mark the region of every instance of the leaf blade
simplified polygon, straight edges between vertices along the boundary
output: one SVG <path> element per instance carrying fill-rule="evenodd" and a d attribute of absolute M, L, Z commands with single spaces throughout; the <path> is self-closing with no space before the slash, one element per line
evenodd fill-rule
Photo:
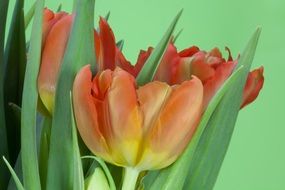
<path fill-rule="evenodd" d="M 178 189 L 182 189 L 185 180 L 187 176 L 187 174 L 194 152 L 197 148 L 197 146 L 205 128 L 212 114 L 226 92 L 231 87 L 241 74 L 243 68 L 239 68 L 225 83 L 217 93 L 213 99 L 210 103 L 204 114 L 196 131 L 192 139 L 186 149 L 183 153 L 175 163 L 169 167 L 163 170 L 157 174 L 154 173 L 156 180 L 150 185 L 149 189 L 154 190 L 158 188 L 165 190 Z"/>
<path fill-rule="evenodd" d="M 84 177 L 80 153 L 77 136 L 76 126 L 75 121 L 73 109 L 72 98 L 71 91 L 70 94 L 70 104 L 71 110 L 72 136 L 73 153 L 74 159 L 74 171 L 75 169 L 74 176 L 74 182 L 73 189 L 78 190 L 84 190 Z"/>
<path fill-rule="evenodd" d="M 198 146 L 199 151 L 194 156 L 194 161 L 189 171 L 190 171 L 183 189 L 202 189 L 209 190 L 213 188 L 217 178 L 231 138 L 240 107 L 242 98 L 242 92 L 246 81 L 247 75 L 250 69 L 253 60 L 257 45 L 261 30 L 262 29 L 258 28 L 249 41 L 245 49 L 241 55 L 238 66 L 244 66 L 244 70 L 239 78 L 234 84 L 232 88 L 226 93 L 223 99 L 213 114 L 205 130 Z"/>
<path fill-rule="evenodd" d="M 48 162 L 47 189 L 59 190 L 63 189 L 73 189 L 74 173 L 73 147 L 72 126 L 71 122 L 70 93 L 72 89 L 74 77 L 79 69 L 86 64 L 92 64 L 95 68 L 94 41 L 93 16 L 89 16 L 94 14 L 94 0 L 75 0 L 73 13 L 75 14 L 74 20 L 69 39 L 61 67 L 57 83 L 57 88 L 55 96 L 55 105 L 52 124 L 49 158 Z"/>
<path fill-rule="evenodd" d="M 161 40 L 155 48 L 151 54 L 142 68 L 136 79 L 137 80 L 137 84 L 141 86 L 142 85 L 147 83 L 148 82 L 152 81 L 160 63 L 164 54 L 166 51 L 169 43 L 171 39 L 172 34 L 181 15 L 183 10 L 181 10 L 174 19 L 170 25 L 168 29 Z"/>
<path fill-rule="evenodd" d="M 21 133 L 22 161 L 23 177 L 24 185 L 26 189 L 41 189 L 39 172 L 37 155 L 36 140 L 36 126 L 37 104 L 38 99 L 37 84 L 37 77 L 39 69 L 41 53 L 42 29 L 42 25 L 44 1 L 42 0 L 38 0 L 36 6 L 34 24 L 33 22 L 32 34 L 33 38 L 31 40 L 30 46 L 30 50 L 28 54 L 28 63 L 26 69 L 26 73 L 24 83 L 23 97 L 22 101 L 21 124 Z"/>
<path fill-rule="evenodd" d="M 20 123 L 14 118 L 14 114 L 10 107 L 9 103 L 13 103 L 17 105 L 21 105 L 22 97 L 23 85 L 26 63 L 25 33 L 24 22 L 24 15 L 23 11 L 24 1 L 20 0 L 17 0 L 14 8 L 12 20 L 10 26 L 7 43 L 6 43 L 4 59 L 4 105 L 5 109 L 6 125 L 8 126 L 7 131 L 9 154 L 9 161 L 13 166 L 16 161 L 19 153 L 20 147 Z"/>
<path fill-rule="evenodd" d="M 9 163 L 4 156 L 3 159 L 12 175 L 13 178 L 16 184 L 18 190 L 24 190 L 24 188 L 20 181 L 15 172 Z"/>
<path fill-rule="evenodd" d="M 7 136 L 6 125 L 4 107 L 4 57 L 4 53 L 5 33 L 6 23 L 7 13 L 9 2 L 8 0 L 1 0 L 0 3 L 0 111 L 0 155 L 4 155 L 9 160 L 8 149 Z M 6 168 L 5 164 L 2 162 L 0 162 L 0 186 L 2 187 L 6 187 L 9 176 L 9 172 Z"/>

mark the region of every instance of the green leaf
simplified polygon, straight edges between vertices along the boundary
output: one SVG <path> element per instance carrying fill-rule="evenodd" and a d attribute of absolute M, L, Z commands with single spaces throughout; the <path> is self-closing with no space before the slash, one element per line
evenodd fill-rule
<path fill-rule="evenodd" d="M 29 25 L 34 15 L 36 6 L 36 1 L 35 1 L 32 6 L 29 10 L 25 16 L 25 20 L 24 18 L 25 22 L 25 28 L 26 30 Z"/>
<path fill-rule="evenodd" d="M 108 21 L 110 16 L 110 10 L 105 17 L 105 20 Z"/>
<path fill-rule="evenodd" d="M 55 104 L 52 123 L 49 158 L 48 164 L 47 189 L 57 190 L 66 189 L 73 189 L 74 181 L 74 155 L 71 117 L 70 96 L 70 92 L 72 89 L 73 81 L 78 70 L 83 66 L 87 64 L 92 64 L 93 69 L 95 66 L 94 41 L 94 28 L 93 24 L 94 22 L 93 18 L 94 12 L 94 0 L 76 0 L 74 3 L 74 8 L 73 12 L 75 15 L 74 21 L 69 39 L 61 67 L 59 77 L 58 76 L 57 88 L 55 98 Z"/>
<path fill-rule="evenodd" d="M 9 152 L 9 161 L 13 166 L 16 161 L 20 148 L 20 123 L 14 117 L 14 113 L 10 108 L 9 103 L 13 103 L 17 105 L 21 105 L 22 98 L 23 84 L 25 72 L 26 64 L 25 34 L 24 19 L 24 15 L 23 11 L 24 1 L 22 0 L 17 0 L 14 8 L 12 20 L 10 27 L 8 38 L 6 45 L 4 59 L 4 102 L 6 121 L 6 125 L 9 126 L 7 129 L 8 144 Z"/>
<path fill-rule="evenodd" d="M 33 38 L 31 39 L 30 46 L 28 54 L 28 61 L 26 69 L 26 73 L 24 83 L 24 87 L 22 104 L 21 125 L 21 137 L 22 159 L 22 164 L 24 185 L 26 189 L 34 190 L 35 189 L 39 190 L 41 189 L 39 172 L 37 155 L 36 140 L 36 126 L 37 104 L 38 100 L 37 83 L 37 78 L 40 64 L 41 54 L 42 27 L 44 0 L 38 0 L 36 5 L 34 23 L 33 21 L 32 34 Z"/>
<path fill-rule="evenodd" d="M 43 121 L 42 122 L 42 128 L 40 141 L 39 158 L 39 163 L 40 175 L 41 183 L 42 187 L 45 187 L 46 185 L 47 174 L 48 162 L 49 149 L 50 139 L 51 126 L 52 122 L 50 117 L 44 117 Z"/>
<path fill-rule="evenodd" d="M 14 117 L 17 121 L 18 122 L 20 123 L 21 119 L 21 108 L 17 105 L 13 103 L 9 103 L 8 105 L 9 105 L 11 111 L 13 112 L 14 116 Z"/>
<path fill-rule="evenodd" d="M 196 132 L 190 142 L 186 149 L 176 162 L 167 168 L 157 172 L 152 172 L 145 177 L 144 181 L 145 189 L 150 189 L 152 190 L 159 189 L 163 190 L 182 189 L 185 179 L 187 176 L 194 154 L 202 134 L 212 114 L 219 103 L 227 91 L 229 90 L 242 74 L 242 67 L 240 67 L 224 84 L 216 94 L 212 100 L 204 113 Z"/>
<path fill-rule="evenodd" d="M 21 183 L 23 181 L 22 166 L 21 161 L 22 163 L 21 156 L 21 152 L 20 152 L 17 159 L 16 163 L 14 167 L 14 172 L 15 172 L 17 176 Z M 17 185 L 13 177 L 11 177 L 9 181 L 8 187 L 7 190 L 15 190 L 19 189 L 17 187 Z"/>
<path fill-rule="evenodd" d="M 103 160 L 102 159 L 95 156 L 84 156 L 81 158 L 86 159 L 87 159 L 87 158 L 96 160 L 100 165 L 102 168 L 108 180 L 110 188 L 110 190 L 116 190 L 116 188 L 115 183 L 111 174 L 107 166 Z"/>
<path fill-rule="evenodd" d="M 74 182 L 73 189 L 76 190 L 84 190 L 84 176 L 83 172 L 82 163 L 80 155 L 80 153 L 77 136 L 76 126 L 75 122 L 73 109 L 72 98 L 71 91 L 70 94 L 70 102 L 71 112 L 72 134 L 72 138 L 73 144 L 72 142 L 73 148 L 73 154 L 74 162 L 73 160 L 74 168 Z"/>
<path fill-rule="evenodd" d="M 3 159 L 12 175 L 13 178 L 16 184 L 18 190 L 24 190 L 24 188 L 20 181 L 18 177 L 9 163 L 5 158 L 3 155 Z"/>
<path fill-rule="evenodd" d="M 181 29 L 175 36 L 173 40 L 173 43 L 175 43 L 180 36 L 183 31 L 183 29 Z"/>
<path fill-rule="evenodd" d="M 2 155 L 9 159 L 8 150 L 7 136 L 4 106 L 4 53 L 5 35 L 5 31 L 7 14 L 8 8 L 9 0 L 1 0 L 0 3 L 0 155 Z M 0 162 L 0 187 L 6 188 L 9 177 L 9 172 L 3 162 Z"/>
<path fill-rule="evenodd" d="M 168 29 L 159 43 L 155 48 L 149 57 L 138 75 L 136 80 L 138 85 L 143 85 L 153 80 L 154 77 L 160 63 L 171 39 L 172 34 L 179 19 L 182 13 L 182 9 L 174 19 Z"/>
<path fill-rule="evenodd" d="M 124 44 L 124 40 L 121 40 L 117 42 L 116 45 L 119 50 L 122 51 Z"/>
<path fill-rule="evenodd" d="M 17 127 L 18 126 L 20 127 L 21 119 L 21 108 L 15 104 L 11 103 L 9 103 L 9 105 L 11 113 L 13 113 L 14 116 L 12 117 L 14 118 L 16 123 L 18 123 Z M 21 152 L 19 152 L 16 162 L 14 165 L 14 170 L 21 182 L 22 181 L 23 181 L 22 171 L 22 167 L 21 162 L 22 162 L 21 157 Z M 9 183 L 7 189 L 8 190 L 16 190 L 17 188 L 17 186 L 13 178 L 10 178 Z M 20 128 L 18 129 L 20 132 Z"/>
<path fill-rule="evenodd" d="M 57 13 L 60 12 L 61 12 L 62 8 L 62 3 L 60 3 L 57 9 Z"/>
<path fill-rule="evenodd" d="M 194 190 L 198 189 L 209 190 L 213 189 L 215 183 L 217 178 L 223 161 L 232 135 L 242 99 L 242 92 L 253 60 L 257 45 L 261 30 L 259 27 L 248 43 L 239 60 L 238 66 L 245 66 L 240 77 L 234 83 L 228 91 L 211 117 L 203 134 L 200 141 L 196 152 L 195 153 L 184 188 L 186 190 Z"/>

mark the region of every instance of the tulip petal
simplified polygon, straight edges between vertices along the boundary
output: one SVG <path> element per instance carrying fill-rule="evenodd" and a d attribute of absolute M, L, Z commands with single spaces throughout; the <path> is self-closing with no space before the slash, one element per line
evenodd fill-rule
<path fill-rule="evenodd" d="M 227 62 L 219 65 L 219 66 L 212 77 L 206 81 L 206 82 L 204 85 L 204 96 L 203 105 L 203 109 L 204 111 L 212 98 L 223 84 L 231 74 L 233 70 L 236 65 L 236 62 Z"/>
<path fill-rule="evenodd" d="M 99 65 L 99 70 L 101 71 L 107 69 L 115 70 L 115 64 L 116 48 L 116 44 L 114 35 L 111 29 L 106 20 L 101 17 L 99 22 L 100 28 L 99 34 L 100 38 L 100 46 L 101 44 L 100 50 L 100 54 L 98 63 Z"/>
<path fill-rule="evenodd" d="M 131 64 L 124 56 L 122 52 L 117 48 L 116 59 L 116 65 L 129 73 L 135 77 L 137 76 L 138 72 L 135 71 L 135 67 L 132 65 Z"/>
<path fill-rule="evenodd" d="M 44 8 L 43 25 L 43 29 L 42 42 L 44 45 L 47 36 L 54 24 L 55 24 L 61 19 L 67 15 L 68 15 L 68 14 L 64 12 L 60 12 L 56 14 L 55 14 L 50 10 L 46 8 L 45 10 Z"/>
<path fill-rule="evenodd" d="M 134 76 L 137 77 L 138 74 L 141 70 L 147 60 L 151 54 L 153 50 L 152 46 L 151 48 L 150 46 L 147 51 L 145 51 L 141 50 L 138 57 L 137 61 L 134 67 L 134 71 L 135 69 L 134 74 L 135 72 Z"/>
<path fill-rule="evenodd" d="M 264 71 L 263 67 L 259 67 L 261 68 L 254 70 L 249 73 L 244 89 L 243 94 L 243 98 L 242 102 L 241 107 L 242 108 L 249 104 L 255 100 L 259 94 L 259 93 L 263 86 L 264 80 L 263 71 Z"/>
<path fill-rule="evenodd" d="M 38 80 L 38 88 L 41 99 L 44 104 L 50 113 L 53 113 L 54 97 L 56 84 L 60 67 L 68 40 L 71 27 L 73 20 L 73 16 L 69 15 L 70 16 L 66 16 L 54 24 L 47 37 L 42 53 L 42 60 Z"/>
<path fill-rule="evenodd" d="M 147 136 L 146 136 L 141 160 L 138 164 L 138 167 L 145 169 L 150 163 L 154 168 L 158 169 L 166 166 L 173 162 L 185 147 L 189 141 L 195 130 L 201 114 L 201 109 L 203 97 L 203 87 L 201 81 L 195 77 L 191 80 L 185 82 L 180 85 L 173 86 L 171 90 L 166 90 L 169 88 L 163 87 L 166 84 L 151 83 L 145 86 L 141 87 L 139 95 L 145 95 L 144 90 L 149 90 L 149 88 L 157 89 L 159 85 L 159 88 L 168 95 L 161 96 L 164 101 L 160 100 L 161 104 L 159 110 L 159 114 L 148 128 Z M 150 112 L 154 112 L 153 108 L 150 103 L 147 102 L 150 100 L 141 96 L 141 104 L 145 106 L 142 110 L 145 116 Z M 158 110 L 159 105 L 155 105 L 155 109 Z"/>
<path fill-rule="evenodd" d="M 112 161 L 112 158 L 109 157 L 109 149 L 107 145 L 106 141 L 100 130 L 100 123 L 98 122 L 99 116 L 99 109 L 98 112 L 94 102 L 94 98 L 92 94 L 92 89 L 91 91 L 93 85 L 92 80 L 92 74 L 90 69 L 90 65 L 87 65 L 80 70 L 75 79 L 73 87 L 73 98 L 74 110 L 76 118 L 77 127 L 79 131 L 81 136 L 85 143 L 93 153 L 97 154 L 109 161 Z"/>
<path fill-rule="evenodd" d="M 113 73 L 113 80 L 107 95 L 108 103 L 109 114 L 110 122 L 112 126 L 113 133 L 115 141 L 112 147 L 117 147 L 112 149 L 114 155 L 124 155 L 125 160 L 129 165 L 133 165 L 136 163 L 137 155 L 138 150 L 142 136 L 142 128 L 141 130 L 142 121 L 140 111 L 137 102 L 136 87 L 135 82 L 135 78 L 124 70 L 117 68 Z"/>
<path fill-rule="evenodd" d="M 179 51 L 179 56 L 182 57 L 190 57 L 197 53 L 198 51 L 199 53 L 199 48 L 196 46 L 192 46 L 192 47 L 185 49 L 180 52 Z"/>
<path fill-rule="evenodd" d="M 173 43 L 170 43 L 163 57 L 155 75 L 155 80 L 160 80 L 158 81 L 166 82 L 169 84 L 173 84 L 173 77 L 175 72 L 176 72 L 178 61 L 179 63 L 179 58 L 180 58 L 177 52 L 177 50 Z"/>

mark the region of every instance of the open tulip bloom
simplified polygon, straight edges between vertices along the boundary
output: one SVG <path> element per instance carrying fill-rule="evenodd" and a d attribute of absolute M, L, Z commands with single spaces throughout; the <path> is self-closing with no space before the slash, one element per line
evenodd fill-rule
<path fill-rule="evenodd" d="M 227 58 L 223 57 L 222 52 L 216 47 L 209 51 L 203 50 L 196 46 L 191 46 L 179 51 L 175 44 L 176 37 L 173 33 L 181 12 L 177 15 L 156 47 L 150 47 L 146 50 L 141 50 L 135 63 L 130 63 L 123 54 L 123 42 L 116 39 L 107 18 L 100 17 L 99 26 L 93 26 L 94 0 L 75 0 L 73 13 L 60 11 L 56 12 L 44 7 L 44 0 L 38 0 L 25 17 L 22 13 L 23 1 L 17 1 L 10 27 L 9 36 L 5 48 L 3 43 L 5 27 L 0 29 L 1 50 L 4 56 L 0 55 L 0 126 L 0 149 L 3 160 L 0 164 L 0 189 L 57 190 L 109 190 L 160 189 L 164 190 L 181 189 L 197 190 L 212 189 L 216 180 L 232 134 L 239 110 L 243 109 L 256 99 L 264 83 L 263 66 L 250 72 L 250 67 L 252 62 L 260 32 L 260 28 L 255 32 L 242 53 L 235 58 L 231 54 L 230 49 L 226 46 Z M 26 41 L 24 31 L 33 16 L 32 38 Z M 4 10 L 9 6 L 2 2 Z"/>

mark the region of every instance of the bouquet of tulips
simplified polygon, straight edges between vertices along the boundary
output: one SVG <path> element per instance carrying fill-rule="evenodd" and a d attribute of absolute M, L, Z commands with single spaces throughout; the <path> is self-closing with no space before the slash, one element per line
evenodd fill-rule
<path fill-rule="evenodd" d="M 37 190 L 132 190 L 136 189 L 153 190 L 209 190 L 213 188 L 229 144 L 239 110 L 255 100 L 264 84 L 263 67 L 250 71 L 260 32 L 260 28 L 255 32 L 242 53 L 235 60 L 227 47 L 228 56 L 224 59 L 218 47 L 208 52 L 194 46 L 178 51 L 175 45 L 176 35 L 174 35 L 175 26 L 182 12 L 176 16 L 156 47 L 150 47 L 145 51 L 141 51 L 135 64 L 130 63 L 122 54 L 123 40 L 117 42 L 108 21 L 108 17 L 100 17 L 99 26 L 94 27 L 94 0 L 74 0 L 73 13 L 67 13 L 60 9 L 56 12 L 44 7 L 44 0 L 37 0 L 28 13 L 23 12 L 23 0 L 17 0 L 15 6 L 9 29 L 5 29 L 8 4 L 9 0 L 0 0 L 0 152 L 1 156 L 0 167 L 0 189 Z M 25 39 L 25 28 L 32 22 L 32 33 L 30 39 Z M 9 37 L 5 43 L 5 31 Z"/>

